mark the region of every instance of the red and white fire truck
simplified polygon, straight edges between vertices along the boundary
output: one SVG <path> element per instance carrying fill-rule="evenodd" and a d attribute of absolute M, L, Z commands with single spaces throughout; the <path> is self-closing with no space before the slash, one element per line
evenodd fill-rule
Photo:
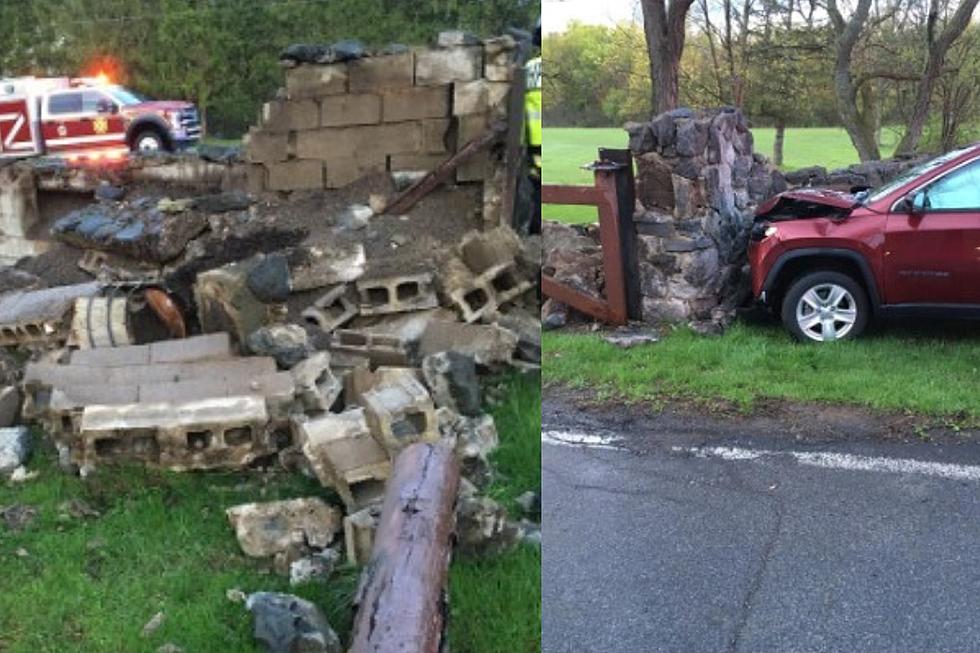
<path fill-rule="evenodd" d="M 197 110 L 193 104 L 180 101 L 150 101 L 102 77 L 57 78 L 19 77 L 0 79 L 0 159 L 36 155 L 61 156 L 72 162 L 97 162 L 123 159 L 130 152 L 173 151 L 195 144 L 202 134 Z"/>

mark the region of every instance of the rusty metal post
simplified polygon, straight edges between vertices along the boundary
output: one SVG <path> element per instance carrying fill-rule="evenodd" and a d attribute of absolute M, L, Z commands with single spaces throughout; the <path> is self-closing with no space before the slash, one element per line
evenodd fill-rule
<path fill-rule="evenodd" d="M 606 160 L 620 164 L 620 169 L 613 174 L 616 189 L 618 241 L 620 249 L 628 318 L 632 320 L 642 320 L 642 313 L 637 249 L 636 244 L 636 233 L 633 217 L 635 209 L 635 185 L 632 154 L 630 150 L 599 148 L 599 160 Z"/>

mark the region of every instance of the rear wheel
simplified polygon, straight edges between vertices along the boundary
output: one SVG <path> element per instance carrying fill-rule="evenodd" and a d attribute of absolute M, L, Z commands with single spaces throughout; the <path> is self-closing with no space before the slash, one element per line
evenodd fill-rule
<path fill-rule="evenodd" d="M 155 129 L 145 129 L 140 131 L 134 136 L 132 148 L 134 152 L 143 153 L 153 153 L 166 150 L 166 142 L 163 136 Z"/>
<path fill-rule="evenodd" d="M 857 337 L 864 331 L 870 316 L 870 305 L 866 293 L 861 285 L 848 275 L 833 271 L 819 271 L 802 276 L 791 285 L 782 302 L 781 315 L 784 326 L 797 339 L 803 341 L 829 342 Z"/>

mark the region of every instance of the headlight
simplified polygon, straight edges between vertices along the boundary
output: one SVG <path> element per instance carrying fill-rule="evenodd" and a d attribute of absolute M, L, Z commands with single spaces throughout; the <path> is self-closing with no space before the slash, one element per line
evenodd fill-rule
<path fill-rule="evenodd" d="M 776 227 L 770 224 L 763 222 L 757 222 L 751 227 L 750 236 L 751 240 L 758 242 L 775 235 L 778 231 Z"/>
<path fill-rule="evenodd" d="M 764 233 L 764 237 L 766 238 L 774 236 L 779 232 L 776 226 L 770 226 L 765 229 Z"/>

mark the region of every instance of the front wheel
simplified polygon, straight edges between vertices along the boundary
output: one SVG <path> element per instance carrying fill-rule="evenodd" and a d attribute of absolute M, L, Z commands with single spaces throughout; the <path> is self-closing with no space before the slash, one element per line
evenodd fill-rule
<path fill-rule="evenodd" d="M 808 274 L 795 281 L 789 288 L 782 303 L 781 316 L 784 325 L 797 340 L 806 341 L 829 342 L 858 337 L 864 330 L 870 318 L 870 305 L 866 293 L 860 284 L 848 275 L 833 271 L 821 271 Z"/>
<path fill-rule="evenodd" d="M 155 153 L 166 149 L 166 144 L 164 138 L 155 130 L 148 130 L 138 132 L 133 141 L 133 151 L 139 153 Z"/>

